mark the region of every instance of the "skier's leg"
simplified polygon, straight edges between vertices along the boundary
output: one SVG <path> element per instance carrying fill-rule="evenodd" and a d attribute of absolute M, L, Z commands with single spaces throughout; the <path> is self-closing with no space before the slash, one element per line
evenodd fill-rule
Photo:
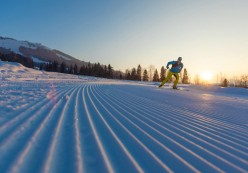
<path fill-rule="evenodd" d="M 177 87 L 177 86 L 179 79 L 179 74 L 178 73 L 174 73 L 174 76 L 176 77 L 176 81 L 175 79 L 173 87 L 175 90 Z"/>
<path fill-rule="evenodd" d="M 173 74 L 170 70 L 167 76 L 162 82 L 159 87 L 161 87 L 170 79 Z"/>

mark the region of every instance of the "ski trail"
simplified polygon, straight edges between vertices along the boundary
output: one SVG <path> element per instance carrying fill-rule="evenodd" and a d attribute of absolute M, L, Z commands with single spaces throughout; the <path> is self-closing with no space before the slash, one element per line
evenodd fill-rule
<path fill-rule="evenodd" d="M 196 102 L 192 105 L 188 103 L 176 104 L 174 102 L 174 106 L 178 106 L 178 108 L 183 109 L 185 108 L 191 110 L 193 113 L 198 114 L 204 115 L 203 118 L 207 117 L 214 120 L 218 120 L 224 122 L 223 124 L 228 124 L 229 126 L 232 124 L 239 125 L 240 127 L 244 126 L 244 122 L 247 122 L 247 118 L 244 114 L 244 110 L 240 115 L 242 116 L 234 116 L 235 114 L 239 114 L 239 109 L 246 109 L 247 99 L 238 98 L 238 99 L 231 96 L 231 92 L 229 96 L 222 96 L 222 94 L 217 92 L 211 92 L 205 91 L 201 93 L 196 90 L 196 94 L 191 92 L 186 96 L 189 98 L 193 97 L 192 101 L 199 101 L 198 103 Z M 225 112 L 225 107 L 230 108 L 230 107 L 234 107 L 236 111 L 232 113 L 234 114 L 229 114 Z M 175 93 L 175 95 L 184 97 L 185 99 L 186 94 Z M 221 105 L 223 109 L 222 110 L 217 108 L 217 106 L 212 106 L 215 105 Z M 164 92 L 165 96 L 166 96 L 168 92 Z M 169 96 L 172 96 L 171 92 Z M 213 109 L 210 108 L 212 107 Z"/>
<path fill-rule="evenodd" d="M 167 118 L 166 117 L 166 121 L 168 121 L 175 120 L 171 123 L 173 123 L 176 121 L 180 123 L 178 123 L 179 125 L 183 124 L 189 126 L 190 126 L 190 130 L 196 129 L 198 134 L 205 136 L 203 133 L 209 134 L 211 136 L 207 136 L 207 138 L 215 140 L 211 137 L 218 137 L 216 138 L 223 140 L 221 141 L 226 141 L 226 143 L 230 143 L 234 145 L 242 148 L 242 150 L 247 150 L 247 147 L 242 145 L 241 144 L 247 144 L 248 143 L 244 141 L 237 138 L 235 138 L 229 135 L 223 134 L 219 134 L 226 137 L 231 138 L 230 140 L 226 138 L 219 136 L 217 131 L 214 131 L 215 133 L 208 132 L 212 130 L 208 128 L 206 130 L 202 130 L 206 127 L 204 126 L 199 126 L 199 123 L 194 123 L 191 125 L 190 125 L 194 119 L 192 120 L 187 120 L 187 118 L 182 118 L 178 116 L 177 115 L 175 119 L 174 116 L 179 114 L 172 112 L 173 114 L 174 115 Z M 160 116 L 158 115 L 164 114 L 164 110 L 159 111 L 158 107 L 157 109 L 152 112 L 149 110 L 152 114 L 157 113 L 159 118 L 165 119 L 165 116 Z M 219 143 L 221 143 L 225 145 L 225 143 L 219 141 Z M 238 142 L 234 142 L 233 142 L 234 140 L 237 141 Z M 185 115 L 185 113 L 180 113 L 183 114 Z M 240 149 L 239 152 L 242 152 Z M 198 132 L 202 132 L 202 133 L 198 133 Z M 165 111 L 168 112 L 170 111 Z M 227 144 L 226 146 L 228 146 Z M 209 131 L 206 131 L 207 130 Z"/>
<path fill-rule="evenodd" d="M 221 151 L 226 152 L 224 153 L 229 154 L 231 156 L 236 157 L 239 161 L 243 162 L 248 163 L 246 161 L 241 159 L 241 161 L 240 158 L 238 158 L 235 156 L 229 153 L 224 151 L 224 150 Z M 244 152 L 241 154 L 246 154 Z M 215 147 L 213 145 L 210 146 Z M 222 150 L 220 148 L 218 149 Z M 211 148 L 211 150 L 212 150 L 212 149 Z M 239 163 L 240 163 L 241 162 L 239 162 Z"/>
<path fill-rule="evenodd" d="M 213 129 L 216 129 L 212 135 L 217 136 L 219 136 L 215 134 L 219 134 L 228 137 L 233 139 L 226 142 L 232 142 L 232 140 L 235 140 L 240 142 L 241 143 L 247 144 L 247 140 L 244 141 L 240 140 L 244 138 L 244 136 L 242 135 L 238 136 L 238 138 L 228 135 L 230 130 L 225 130 L 224 132 L 226 133 L 220 133 L 219 131 L 223 130 L 222 129 L 215 125 L 216 126 L 213 126 L 213 122 L 210 127 L 212 128 L 207 128 L 206 125 L 209 122 L 200 122 L 196 120 L 198 119 L 193 118 L 193 119 L 186 116 L 185 115 L 188 115 L 192 113 L 190 112 L 186 111 L 180 111 L 177 109 L 173 109 L 173 107 L 158 104 L 162 106 L 160 107 L 159 107 L 153 102 L 149 100 L 149 103 L 143 102 L 142 102 L 143 104 L 141 105 L 151 105 L 157 108 L 153 110 L 156 112 L 161 111 L 158 113 L 166 115 L 168 113 L 172 113 L 173 116 L 170 116 L 170 118 L 174 118 L 174 120 L 183 120 L 179 123 L 184 123 L 186 120 L 188 125 L 192 124 L 193 129 L 195 127 L 196 129 L 198 125 L 199 126 L 201 127 L 197 129 L 200 130 L 202 130 L 206 128 L 207 131 L 204 132 L 211 133 L 208 131 L 213 131 Z M 135 100 L 140 102 L 140 98 L 138 96 L 139 100 Z M 164 109 L 166 109 L 166 114 L 164 113 Z M 228 140 L 229 139 L 221 138 L 224 140 Z M 174 116 L 174 115 L 177 115 L 175 119 Z M 184 115 L 183 117 L 179 116 L 180 115 Z M 247 148 L 246 146 L 244 149 Z M 238 144 L 237 142 L 236 144 Z M 125 98 L 125 95 L 124 96 Z M 194 123 L 195 122 L 197 123 Z"/>
<path fill-rule="evenodd" d="M 211 136 L 204 135 L 203 133 L 199 132 L 203 130 L 199 128 L 196 129 L 199 131 L 192 130 L 197 127 L 194 127 L 192 126 L 189 128 L 187 123 L 183 122 L 184 121 L 177 123 L 174 122 L 177 121 L 172 118 L 166 118 L 158 115 L 158 117 L 160 117 L 161 118 L 154 117 L 150 117 L 168 126 L 172 126 L 170 125 L 175 124 L 175 129 L 177 129 L 181 131 L 178 127 L 181 127 L 187 130 L 197 134 L 206 139 L 209 139 L 209 141 L 215 142 L 220 144 L 221 145 L 233 150 L 243 155 L 248 156 L 248 154 L 244 152 L 241 150 L 237 149 L 232 146 L 215 139 L 210 137 Z M 192 135 L 190 136 L 194 137 L 194 138 L 204 142 L 215 148 L 222 150 L 224 153 L 225 151 L 218 147 L 216 147 L 210 143 L 207 142 L 203 140 L 198 137 Z M 219 138 L 225 141 L 226 139 L 219 136 L 215 136 Z M 148 110 L 146 113 L 153 113 L 153 115 L 157 114 Z M 235 143 L 231 141 L 232 143 L 233 144 L 237 146 L 237 143 Z M 165 119 L 163 120 L 167 120 L 166 121 L 162 121 L 160 118 Z M 239 145 L 239 147 L 244 147 L 240 145 Z M 187 133 L 186 131 L 183 132 Z M 204 131 L 205 133 L 207 132 L 205 131 Z M 245 146 L 244 149 L 246 149 Z M 234 157 L 236 157 L 235 155 Z M 168 122 L 170 123 L 167 123 Z"/>
<path fill-rule="evenodd" d="M 0 129 L 0 130 L 5 128 L 9 126 L 9 124 L 13 124 L 12 123 L 17 121 L 21 116 L 24 113 L 28 110 L 29 111 L 35 110 L 37 106 L 44 104 L 44 101 L 45 103 L 47 99 L 47 95 L 44 95 L 42 99 L 41 97 L 41 100 L 33 102 L 30 103 L 28 107 L 26 105 L 25 107 L 20 109 L 20 110 L 15 111 L 14 113 L 14 115 L 11 111 L 8 116 L 11 117 L 5 120 L 6 121 L 1 122 Z M 56 92 L 51 94 L 50 96 L 51 98 L 55 98 L 55 96 L 64 91 L 66 90 L 64 89 L 58 89 L 60 90 L 56 90 Z"/>
<path fill-rule="evenodd" d="M 171 116 L 168 118 L 165 117 L 167 116 L 160 116 L 164 114 L 164 110 L 158 111 L 158 108 L 155 108 L 157 109 L 152 111 L 148 109 L 146 112 L 146 113 L 150 112 L 153 116 L 149 115 L 147 115 L 153 118 L 166 124 L 171 125 L 167 123 L 168 121 L 173 124 L 176 124 L 176 126 L 180 126 L 187 129 L 188 130 L 193 132 L 199 134 L 207 139 L 211 140 L 229 148 L 230 149 L 232 149 L 241 154 L 248 156 L 248 154 L 242 151 L 243 150 L 247 150 L 247 147 L 240 145 L 239 144 L 227 139 L 217 135 L 209 133 L 207 134 L 209 134 L 222 140 L 223 141 L 229 142 L 237 146 L 242 148 L 242 150 L 237 149 L 220 141 L 221 140 L 217 140 L 209 136 L 204 135 L 203 132 L 207 133 L 208 132 L 204 131 L 201 129 L 205 127 L 199 128 L 198 129 L 197 124 L 191 125 L 188 124 L 192 122 L 193 121 L 186 120 L 181 118 L 177 116 L 177 118 L 173 118 L 178 114 L 172 114 L 175 116 Z M 143 105 L 138 105 L 143 109 L 147 108 L 147 106 L 149 105 L 141 104 Z M 132 106 L 133 108 L 138 110 L 138 111 L 140 110 L 136 108 L 139 106 Z M 136 103 L 135 100 L 131 103 L 134 104 Z M 197 130 L 198 131 L 193 130 L 195 127 Z M 122 100 L 125 98 L 122 98 L 118 100 Z M 160 120 L 162 119 L 166 120 L 164 121 Z M 190 126 L 190 128 L 188 127 L 185 126 Z M 202 131 L 203 133 L 199 133 Z M 243 141 L 241 141 L 241 142 L 245 142 Z M 167 110 L 166 112 L 168 112 Z M 180 118 L 180 122 L 179 120 Z M 230 138 L 232 138 L 231 136 Z M 239 141 L 240 143 L 240 139 Z M 179 123 L 176 123 L 177 122 Z"/>
<path fill-rule="evenodd" d="M 229 123 L 222 122 L 222 121 L 209 118 L 198 113 L 192 112 L 192 110 L 186 109 L 183 107 L 177 106 L 176 108 L 170 105 L 166 104 L 162 104 L 158 102 L 154 103 L 154 101 L 146 98 L 140 97 L 135 96 L 135 97 L 140 99 L 141 100 L 146 100 L 146 101 L 151 103 L 152 104 L 156 107 L 158 107 L 158 105 L 165 108 L 168 108 L 168 111 L 173 111 L 173 112 L 181 114 L 182 113 L 186 113 L 185 116 L 192 116 L 196 118 L 199 123 L 200 121 L 206 126 L 210 125 L 210 128 L 216 129 L 217 131 L 225 129 L 225 133 L 229 133 L 229 131 L 234 131 L 233 135 L 240 134 L 238 137 L 239 138 L 244 138 L 244 136 L 247 136 L 248 138 L 247 132 L 248 131 L 244 132 L 244 127 L 239 125 L 233 125 Z M 129 93 L 125 92 L 124 91 L 125 95 L 129 95 L 130 97 L 134 97 Z M 213 126 L 213 123 L 217 125 L 219 126 Z M 216 117 L 219 117 L 217 116 L 219 115 L 215 114 Z M 220 128 L 218 127 L 222 127 L 222 129 Z M 190 118 L 193 120 L 195 119 Z M 247 139 L 246 137 L 245 139 Z"/>
<path fill-rule="evenodd" d="M 116 119 L 114 115 L 106 109 L 107 108 L 100 103 L 102 102 L 99 102 L 103 107 L 115 120 L 132 138 L 143 148 L 144 148 L 146 152 L 150 154 L 153 158 L 153 159 L 157 161 L 160 165 L 161 166 L 167 171 L 169 172 L 173 172 L 170 168 L 161 161 L 149 148 L 137 138 L 134 134 L 129 131 L 131 130 L 127 130 L 129 129 L 121 123 L 118 119 Z M 123 114 L 118 111 L 117 111 L 120 115 L 124 116 Z M 97 96 L 101 97 L 100 95 Z"/>
<path fill-rule="evenodd" d="M 83 87 L 79 89 L 76 95 L 76 103 L 74 109 L 74 130 L 76 142 L 76 153 L 77 171 L 78 173 L 82 173 L 83 171 L 83 161 L 82 152 L 82 148 L 80 140 L 79 121 L 79 114 L 80 114 L 79 110 L 79 106 L 82 106 L 80 105 L 79 104 L 79 100 L 80 92 L 82 92 L 85 87 L 84 85 Z"/>
<path fill-rule="evenodd" d="M 104 117 L 98 109 L 92 99 L 88 92 L 88 91 L 87 89 L 87 93 L 89 96 L 90 101 L 97 112 L 98 114 L 101 118 L 105 125 L 108 129 L 114 138 L 118 143 L 119 144 L 126 155 L 131 161 L 136 168 L 138 172 L 144 172 L 140 166 L 136 161 L 134 158 L 123 143 L 122 142 L 118 136 L 117 136 L 108 123 L 105 119 Z M 91 92 L 95 97 L 94 92 L 92 92 L 91 86 L 90 88 Z M 97 99 L 96 96 L 95 98 Z M 103 106 L 102 103 L 101 105 Z"/>
<path fill-rule="evenodd" d="M 207 142 L 199 138 L 195 137 L 192 135 L 190 136 L 192 136 L 200 141 L 205 143 L 210 146 L 218 150 L 219 150 L 224 153 L 236 159 L 240 162 L 243 162 L 245 166 L 246 164 L 247 166 L 248 162 L 247 161 L 243 159 L 232 154 L 231 153 L 221 149 L 222 148 L 216 147 L 210 143 Z M 230 165 L 231 165 L 237 169 L 238 169 L 240 168 L 230 162 L 227 161 L 222 159 L 222 158 L 216 155 L 214 156 L 218 157 L 221 160 L 229 164 Z M 128 110 L 128 107 L 131 111 L 130 107 L 132 107 L 132 111 L 133 110 L 137 108 L 135 106 L 131 106 L 131 103 L 129 106 L 125 106 Z M 206 152 L 211 153 L 209 150 L 207 150 L 204 148 L 198 145 L 197 145 L 201 150 L 205 150 Z M 145 118 L 146 119 L 153 122 L 154 124 L 158 125 L 157 123 L 144 116 Z M 166 129 L 175 135 L 178 136 L 177 134 L 172 131 L 168 129 Z M 189 142 L 195 145 L 196 145 L 196 144 L 188 140 L 187 142 Z M 135 111 L 134 111 L 137 116 L 139 113 Z M 179 136 L 183 139 L 186 137 Z M 170 124 L 167 124 L 167 126 L 171 126 Z M 143 112 L 143 114 L 146 114 L 146 112 Z M 154 130 L 152 126 L 149 127 L 152 128 Z M 176 127 L 174 127 L 172 126 L 172 127 L 176 129 Z M 159 134 L 160 132 L 156 130 Z M 145 121 L 139 120 L 143 122 Z M 161 126 L 161 127 L 165 129 L 165 128 Z M 163 134 L 160 135 L 164 136 Z M 182 145 L 181 147 L 183 147 Z"/>
<path fill-rule="evenodd" d="M 62 113 L 59 118 L 57 125 L 55 128 L 55 133 L 52 140 L 51 146 L 49 148 L 48 155 L 45 163 L 43 168 L 44 168 L 43 172 L 45 173 L 49 173 L 50 171 L 55 172 L 51 170 L 54 169 L 56 169 L 56 164 L 52 164 L 53 160 L 54 159 L 57 145 L 57 142 L 59 138 L 60 132 L 64 118 L 66 114 L 65 113 L 68 108 L 69 103 L 72 101 L 73 97 L 75 94 L 77 89 L 74 89 L 69 98 L 66 102 L 66 103 L 63 108 Z"/>
<path fill-rule="evenodd" d="M 0 134 L 2 137 L 0 141 L 0 142 L 2 145 L 3 148 L 5 141 L 10 141 L 11 138 L 14 137 L 18 136 L 18 134 L 20 135 L 21 133 L 25 128 L 26 127 L 30 125 L 30 123 L 36 122 L 34 121 L 37 119 L 42 117 L 40 117 L 46 110 L 47 112 L 47 108 L 50 109 L 50 107 L 54 106 L 54 103 L 52 103 L 47 100 L 45 101 L 43 105 L 40 105 L 34 108 L 32 112 L 27 111 L 20 115 L 21 117 L 17 116 L 17 118 L 13 121 L 15 122 L 10 122 L 5 125 L 8 127 L 4 127 L 0 130 Z M 58 95 L 58 98 L 56 102 L 63 96 L 64 92 Z"/>
<path fill-rule="evenodd" d="M 210 125 L 209 131 L 212 128 L 217 130 L 216 132 L 220 131 L 224 129 L 225 129 L 225 133 L 229 133 L 228 132 L 233 130 L 235 133 L 240 134 L 238 137 L 239 138 L 243 138 L 243 136 L 248 136 L 247 133 L 243 133 L 244 127 L 239 125 L 232 126 L 234 125 L 228 124 L 224 122 L 213 119 L 207 118 L 209 117 L 202 116 L 196 112 L 194 111 L 196 110 L 189 110 L 179 105 L 177 105 L 176 109 L 174 106 L 167 104 L 162 104 L 160 103 L 145 97 L 135 96 L 124 90 L 122 90 L 114 88 L 115 91 L 116 89 L 119 93 L 123 93 L 122 95 L 126 96 L 128 95 L 133 98 L 135 97 L 137 100 L 142 101 L 143 104 L 144 100 L 146 102 L 161 110 L 164 110 L 160 108 L 164 108 L 168 110 L 167 111 L 171 112 L 172 111 L 176 113 L 183 114 L 187 115 L 182 117 L 185 118 L 183 119 L 188 118 L 188 116 L 196 117 L 198 119 L 193 119 L 190 117 L 189 117 L 191 121 L 196 121 L 203 124 L 204 124 L 204 126 Z M 213 123 L 217 125 L 218 126 L 214 126 Z M 219 128 L 220 125 L 223 128 Z M 217 113 L 216 116 L 218 116 Z"/>
<path fill-rule="evenodd" d="M 101 154 L 104 159 L 104 161 L 108 170 L 108 172 L 113 173 L 114 171 L 114 170 L 105 151 L 103 145 L 101 141 L 98 133 L 91 117 L 92 116 L 89 111 L 88 108 L 85 95 L 86 91 L 84 90 L 86 90 L 84 87 L 83 91 L 84 95 L 83 94 L 84 102 L 84 107 L 86 111 L 87 116 L 91 127 L 93 131 L 94 136 L 97 142 L 97 144 L 100 150 Z M 87 85 L 87 89 L 88 91 L 88 87 Z"/>
<path fill-rule="evenodd" d="M 26 111 L 22 112 L 19 115 L 18 113 L 11 119 L 10 119 L 6 122 L 0 126 L 0 134 L 1 136 L 9 129 L 13 128 L 13 126 L 17 126 L 21 124 L 21 123 L 19 122 L 24 121 L 35 114 L 37 114 L 35 113 L 41 110 L 38 110 L 50 104 L 52 103 L 50 102 L 46 102 L 49 100 L 45 97 L 40 101 L 33 103 Z M 58 96 L 55 98 L 59 98 L 65 91 L 66 90 L 62 90 L 55 94 L 50 97 L 53 97 Z"/>
<path fill-rule="evenodd" d="M 230 162 L 209 151 L 204 149 L 202 146 L 201 149 L 206 151 L 212 155 L 213 155 L 219 159 L 235 168 L 240 171 L 244 171 L 242 168 L 238 167 Z M 243 162 L 247 164 L 247 163 L 246 161 L 241 159 L 242 158 L 238 158 L 235 156 L 229 153 L 224 151 L 223 149 L 222 152 L 225 152 L 227 154 L 232 155 L 230 156 L 236 157 L 236 159 L 239 159 L 239 161 Z M 137 106 L 131 106 L 136 104 L 134 104 L 134 103 L 132 104 L 126 104 L 129 105 L 124 107 L 126 107 L 125 111 L 126 110 L 130 109 L 131 111 L 130 107 L 136 108 L 135 107 Z M 127 101 L 127 99 L 120 98 L 122 99 L 119 100 L 123 101 L 123 100 Z M 137 114 L 138 116 L 138 112 L 134 111 L 136 116 Z M 115 103 L 117 103 L 117 100 L 115 100 Z M 122 108 L 121 106 L 120 109 Z M 117 104 L 116 106 L 118 106 Z M 113 103 L 114 105 L 114 102 Z M 133 112 L 133 109 L 132 110 Z"/>
<path fill-rule="evenodd" d="M 118 107 L 119 109 L 117 110 L 121 110 L 122 109 L 124 111 L 128 113 L 125 115 L 129 114 L 136 119 L 143 122 L 145 124 L 151 128 L 159 133 L 159 134 L 168 139 L 171 141 L 173 141 L 175 144 L 176 145 L 180 146 L 182 148 L 196 157 L 201 160 L 205 161 L 205 163 L 214 169 L 219 171 L 222 172 L 221 170 L 211 163 L 207 161 L 203 158 L 200 156 L 196 154 L 190 150 L 186 148 L 185 147 L 174 140 L 166 136 L 159 131 L 155 129 L 149 125 L 145 122 L 141 120 L 135 116 L 134 116 L 135 115 L 131 113 L 127 111 L 124 110 L 128 110 L 123 108 L 125 107 L 123 107 L 124 105 L 120 103 L 112 98 L 109 98 L 107 103 L 112 103 L 113 106 L 115 102 L 116 108 Z M 129 107 L 130 111 L 131 104 L 128 104 L 128 106 L 125 106 L 127 108 L 128 107 Z M 127 101 L 127 99 L 122 99 L 125 101 Z M 134 114 L 136 115 L 140 115 L 138 114 Z M 129 121 L 131 121 L 130 119 Z M 194 171 L 195 173 L 195 170 Z"/>
<path fill-rule="evenodd" d="M 25 164 L 22 164 L 25 162 L 26 156 L 27 158 L 30 151 L 31 153 L 31 150 L 34 150 L 34 146 L 37 140 L 37 139 L 42 131 L 44 131 L 44 129 L 51 116 L 52 116 L 55 109 L 62 103 L 63 99 L 59 99 L 59 100 L 49 111 L 45 119 L 43 119 L 38 128 L 31 137 L 31 139 L 27 141 L 29 141 L 21 151 L 21 153 L 17 156 L 15 160 L 10 167 L 9 173 L 13 173 L 20 172 L 21 166 L 24 165 L 25 167 Z M 66 94 L 72 91 L 72 89 L 69 89 L 65 94 Z"/>
<path fill-rule="evenodd" d="M 152 136 L 141 127 L 139 126 L 135 123 L 129 119 L 124 115 L 121 113 L 115 108 L 109 104 L 110 107 L 115 110 L 121 115 L 129 122 L 142 132 L 144 132 L 142 133 L 148 137 L 148 138 L 152 140 L 165 150 L 169 153 L 174 157 L 178 159 L 181 162 L 191 169 L 195 172 L 200 172 L 196 169 L 190 164 L 185 160 L 178 155 L 170 149 L 163 144 L 158 140 Z M 121 109 L 125 111 L 126 113 L 132 115 L 130 116 L 136 117 L 133 114 L 127 111 L 122 108 L 121 107 L 120 105 L 116 103 L 114 104 L 114 102 L 110 99 L 107 100 L 112 103 L 112 105 L 116 105 L 116 107 L 119 107 L 119 111 Z M 99 93 L 98 92 L 98 97 L 101 97 L 102 98 Z M 107 102 L 106 102 L 107 104 L 109 103 Z"/>
<path fill-rule="evenodd" d="M 2 163 L 3 165 L 5 161 L 6 160 L 10 160 L 10 155 L 7 153 L 12 152 L 16 153 L 16 155 L 20 152 L 23 146 L 25 141 L 21 140 L 24 138 L 28 138 L 32 135 L 33 131 L 32 127 L 33 128 L 36 128 L 36 126 L 34 126 L 32 121 L 28 122 L 27 121 L 22 124 L 22 122 L 21 121 L 18 125 L 19 128 L 14 131 L 10 131 L 9 133 L 5 134 L 5 137 L 0 146 L 0 151 L 1 155 L 0 156 L 0 160 L 2 160 L 0 163 L 0 173 L 1 171 L 1 166 L 3 169 Z M 31 119 L 35 120 L 37 123 L 44 118 L 40 115 L 37 117 L 38 119 L 34 118 L 37 116 L 35 115 L 33 115 Z M 38 107 L 37 108 L 39 113 L 41 113 Z M 7 165 L 7 164 L 4 165 L 6 165 L 5 168 Z"/>
<path fill-rule="evenodd" d="M 170 172 L 248 172 L 248 129 L 241 120 L 247 121 L 244 114 L 246 100 L 242 105 L 236 105 L 236 99 L 231 99 L 215 96 L 210 100 L 205 101 L 200 96 L 194 95 L 191 105 L 185 102 L 176 104 L 178 99 L 170 101 L 172 93 L 165 91 L 168 97 L 164 99 L 156 92 L 147 87 L 139 87 L 136 83 L 108 80 L 88 79 L 84 81 L 76 81 L 70 80 L 41 82 L 37 84 L 33 82 L 12 82 L 6 90 L 13 94 L 8 97 L 9 102 L 17 106 L 14 112 L 10 112 L 14 107 L 7 108 L 2 112 L 8 112 L 8 115 L 0 115 L 0 173 L 30 173 L 34 172 L 51 173 L 77 172 L 75 173 L 90 172 Z M 232 114 L 234 110 L 223 115 L 226 110 L 218 109 L 214 102 L 224 107 L 233 106 L 238 112 L 237 118 Z M 174 94 L 186 99 L 191 96 L 189 92 L 175 92 Z M 21 98 L 21 106 L 9 100 L 13 96 L 14 100 Z M 18 85 L 22 85 L 24 89 L 18 91 Z M 31 95 L 28 91 L 34 91 Z M 19 93 L 25 95 L 19 97 Z M 55 89 L 53 93 L 50 89 Z"/>
<path fill-rule="evenodd" d="M 74 157 L 75 161 L 75 167 L 74 171 L 79 170 L 79 166 L 81 166 L 77 164 L 81 164 L 83 170 L 79 173 L 84 172 L 107 172 L 107 168 L 103 157 L 99 148 L 89 121 L 87 115 L 86 111 L 84 107 L 84 102 L 89 100 L 88 99 L 87 94 L 83 92 L 83 88 L 85 92 L 85 88 L 87 85 L 87 83 L 84 87 L 80 89 L 80 94 L 78 97 L 78 101 L 74 104 L 79 106 L 77 108 L 78 115 L 76 120 L 74 119 L 72 123 L 74 127 L 71 129 L 74 133 L 75 136 L 76 134 L 75 129 L 76 131 L 75 121 L 78 125 L 78 140 L 77 138 L 76 140 L 74 135 L 74 140 L 75 151 L 77 151 L 76 147 L 80 145 L 81 155 L 77 152 Z M 91 111 L 91 107 L 88 107 L 89 112 L 94 116 L 96 113 Z M 95 125 L 97 128 L 102 127 L 95 124 Z M 84 94 L 86 97 L 86 101 L 83 96 Z M 103 134 L 101 130 L 98 132 Z M 80 157 L 80 160 L 77 158 Z M 71 170 L 67 170 L 67 172 L 69 171 Z M 90 106 L 89 104 L 86 105 Z"/>

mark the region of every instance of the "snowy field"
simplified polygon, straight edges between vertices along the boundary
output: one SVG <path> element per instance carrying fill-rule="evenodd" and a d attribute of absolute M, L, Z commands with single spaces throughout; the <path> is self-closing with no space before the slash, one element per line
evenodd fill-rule
<path fill-rule="evenodd" d="M 158 90 L 155 83 L 150 83 L 119 81 L 90 77 L 44 72 L 26 68 L 15 63 L 4 63 L 0 61 L 0 173 L 43 173 L 120 172 L 126 173 L 139 172 L 159 173 L 170 172 L 248 172 L 248 90 L 239 88 L 198 87 L 189 85 L 181 85 L 182 91 L 169 89 L 169 85 Z"/>

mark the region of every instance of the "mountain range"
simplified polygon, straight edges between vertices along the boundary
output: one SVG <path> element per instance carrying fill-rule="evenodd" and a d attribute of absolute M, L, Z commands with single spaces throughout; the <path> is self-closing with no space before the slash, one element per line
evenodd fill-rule
<path fill-rule="evenodd" d="M 77 64 L 78 66 L 87 65 L 88 63 L 84 61 L 79 60 L 61 51 L 54 49 L 49 48 L 39 43 L 33 43 L 26 41 L 19 41 L 12 38 L 2 37 L 0 35 L 0 53 L 5 54 L 13 53 L 18 54 L 22 56 L 32 58 L 35 63 L 47 63 L 51 62 L 56 61 L 60 64 L 63 62 L 67 64 L 68 65 L 72 65 Z"/>

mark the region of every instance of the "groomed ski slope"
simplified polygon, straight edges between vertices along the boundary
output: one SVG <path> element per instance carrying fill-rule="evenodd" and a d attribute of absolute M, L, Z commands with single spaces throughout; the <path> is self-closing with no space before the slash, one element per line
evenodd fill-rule
<path fill-rule="evenodd" d="M 2 80 L 0 86 L 0 173 L 29 173 L 38 172 L 42 173 L 95 172 L 215 172 L 248 172 L 248 100 L 244 94 L 235 96 L 222 90 L 218 91 L 211 89 L 198 88 L 193 86 L 183 86 L 185 90 L 177 91 L 164 88 L 158 89 L 151 83 L 141 83 L 116 81 L 93 78 L 68 79 L 63 81 L 57 80 L 37 80 L 37 76 L 32 80 L 25 81 L 25 78 L 11 78 Z M 240 93 L 248 93 L 243 88 Z"/>

